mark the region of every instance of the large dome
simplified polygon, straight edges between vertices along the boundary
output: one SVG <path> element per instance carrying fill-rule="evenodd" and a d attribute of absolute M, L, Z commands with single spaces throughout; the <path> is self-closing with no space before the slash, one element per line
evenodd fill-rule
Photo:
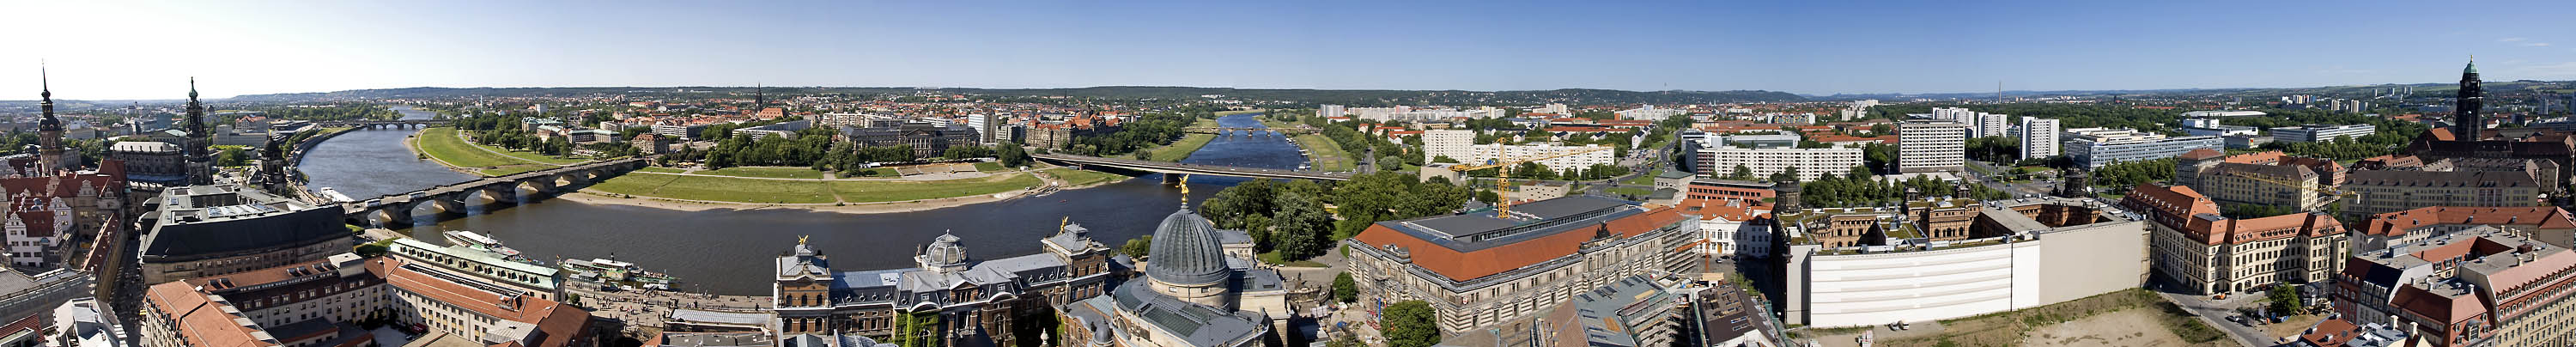
<path fill-rule="evenodd" d="M 1147 274 L 1153 280 L 1173 285 L 1192 286 L 1217 285 L 1229 277 L 1227 264 L 1214 227 L 1210 221 L 1184 208 L 1167 217 L 1154 232 L 1148 259 Z"/>
<path fill-rule="evenodd" d="M 925 249 L 915 260 L 923 267 L 933 269 L 941 269 L 959 267 L 965 265 L 968 261 L 965 248 L 958 243 L 962 240 L 950 234 L 944 234 L 935 239 L 934 243 Z"/>

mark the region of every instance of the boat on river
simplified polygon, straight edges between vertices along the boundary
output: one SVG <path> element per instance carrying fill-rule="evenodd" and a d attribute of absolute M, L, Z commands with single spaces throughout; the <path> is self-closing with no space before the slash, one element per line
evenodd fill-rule
<path fill-rule="evenodd" d="M 647 285 L 667 285 L 678 282 L 675 277 L 665 274 L 646 271 L 635 264 L 604 258 L 596 258 L 588 260 L 571 259 L 563 261 L 563 268 L 579 272 L 576 278 L 596 280 L 605 283 L 633 283 Z"/>
<path fill-rule="evenodd" d="M 461 231 L 448 231 L 443 233 L 444 237 L 452 244 L 466 246 L 470 248 L 495 253 L 511 260 L 535 264 L 532 260 L 525 258 L 521 252 L 507 247 L 500 241 L 475 232 Z"/>

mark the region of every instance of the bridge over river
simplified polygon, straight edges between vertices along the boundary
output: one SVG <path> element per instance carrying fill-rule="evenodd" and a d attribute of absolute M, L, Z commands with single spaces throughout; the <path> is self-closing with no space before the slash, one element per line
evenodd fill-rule
<path fill-rule="evenodd" d="M 648 166 L 653 157 L 630 157 L 619 159 L 587 162 L 582 164 L 435 186 L 419 191 L 341 203 L 344 213 L 353 224 L 385 226 L 411 225 L 406 223 L 435 221 L 443 217 L 461 216 L 470 208 L 483 208 L 503 203 L 520 204 L 548 196 L 577 190 L 590 184 Z"/>

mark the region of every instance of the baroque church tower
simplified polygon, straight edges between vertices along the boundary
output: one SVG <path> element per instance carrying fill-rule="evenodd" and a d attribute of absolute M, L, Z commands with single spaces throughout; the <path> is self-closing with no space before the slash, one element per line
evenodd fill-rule
<path fill-rule="evenodd" d="M 40 66 L 40 83 L 42 87 L 40 107 L 41 112 L 39 146 L 40 150 L 37 167 L 27 174 L 41 176 L 50 176 L 69 169 L 64 158 L 62 139 L 64 129 L 61 120 L 55 115 L 55 103 L 50 99 L 49 76 Z"/>
<path fill-rule="evenodd" d="M 205 108 L 199 100 L 193 77 L 190 82 L 189 100 L 185 108 L 187 137 L 183 143 L 189 185 L 214 185 L 213 157 L 208 151 L 212 144 L 210 130 L 206 127 L 204 117 Z"/>

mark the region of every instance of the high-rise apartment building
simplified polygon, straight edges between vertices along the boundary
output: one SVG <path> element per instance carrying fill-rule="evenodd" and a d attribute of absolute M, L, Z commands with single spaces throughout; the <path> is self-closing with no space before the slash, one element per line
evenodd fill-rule
<path fill-rule="evenodd" d="M 2222 138 L 2213 136 L 2192 136 L 2170 137 L 2160 134 L 2127 129 L 2081 128 L 2064 131 L 2071 138 L 2064 142 L 2067 154 L 2080 168 L 2096 169 L 2116 163 L 2151 160 L 2174 157 L 2196 149 L 2221 149 L 2226 144 Z"/>
<path fill-rule="evenodd" d="M 1899 125 L 1899 167 L 1901 172 L 1960 171 L 1964 164 L 1964 147 L 1969 127 L 1963 124 L 1950 122 L 1908 122 Z"/>
<path fill-rule="evenodd" d="M 1342 116 L 1347 114 L 1346 106 L 1340 105 L 1325 104 L 1318 107 L 1317 116 L 1322 117 L 1329 117 Z"/>
<path fill-rule="evenodd" d="M 2026 160 L 2052 157 L 2061 154 L 2060 147 L 2060 132 L 2062 128 L 2062 121 L 2054 119 L 2024 117 L 2020 127 L 2015 128 L 2018 133 L 2014 136 L 2020 140 L 2020 158 Z"/>

